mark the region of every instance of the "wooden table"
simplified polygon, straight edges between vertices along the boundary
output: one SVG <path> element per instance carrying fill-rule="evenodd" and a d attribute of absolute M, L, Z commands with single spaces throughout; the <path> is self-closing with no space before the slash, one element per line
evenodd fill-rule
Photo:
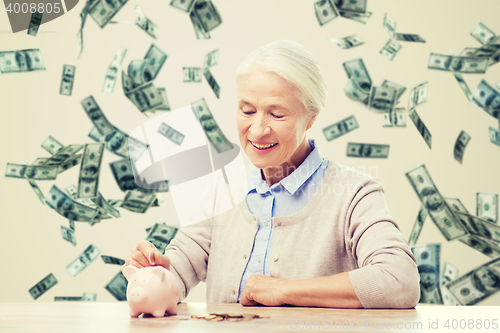
<path fill-rule="evenodd" d="M 238 304 L 184 303 L 178 304 L 178 315 L 159 318 L 142 315 L 138 318 L 130 318 L 128 302 L 33 302 L 31 303 L 0 303 L 0 332 L 72 333 L 85 332 L 118 332 L 122 333 L 129 332 L 215 332 L 219 333 L 230 332 L 242 333 L 246 332 L 259 333 L 294 331 L 332 331 L 344 332 L 348 331 L 367 332 L 475 332 L 500 332 L 500 328 L 494 329 L 491 324 L 500 322 L 500 307 L 459 307 L 420 305 L 415 309 L 403 310 L 364 310 L 288 307 L 245 307 Z M 234 313 L 248 313 L 271 317 L 266 319 L 255 319 L 251 321 L 230 322 L 226 321 L 211 322 L 200 319 L 192 319 L 190 315 L 199 315 L 211 312 Z M 460 330 L 460 319 L 465 320 L 473 319 L 477 326 Z M 487 318 L 490 323 L 490 329 L 483 329 Z M 477 319 L 482 322 L 482 329 L 478 328 Z M 449 318 L 449 329 L 443 326 Z M 437 329 L 429 328 L 431 322 L 435 328 L 438 324 Z M 370 329 L 368 322 L 373 323 Z M 457 329 L 453 329 L 454 322 Z"/>

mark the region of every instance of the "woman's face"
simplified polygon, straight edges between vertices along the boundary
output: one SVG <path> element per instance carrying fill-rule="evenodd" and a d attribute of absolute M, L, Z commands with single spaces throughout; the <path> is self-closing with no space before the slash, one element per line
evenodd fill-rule
<path fill-rule="evenodd" d="M 242 148 L 256 167 L 260 168 L 292 165 L 296 167 L 302 162 L 304 156 L 300 156 L 305 150 L 296 149 L 304 144 L 305 132 L 314 122 L 314 118 L 310 119 L 306 114 L 306 108 L 296 94 L 296 90 L 289 87 L 284 79 L 275 74 L 256 69 L 241 77 L 237 85 L 238 102 L 236 119 L 240 143 Z M 260 150 L 254 146 L 252 142 L 263 145 L 275 143 L 274 147 Z"/>

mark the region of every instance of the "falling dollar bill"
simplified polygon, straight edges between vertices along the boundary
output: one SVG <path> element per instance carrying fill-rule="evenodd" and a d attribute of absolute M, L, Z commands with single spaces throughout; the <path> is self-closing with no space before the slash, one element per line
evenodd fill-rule
<path fill-rule="evenodd" d="M 383 114 L 383 122 L 382 124 L 384 128 L 393 127 L 406 127 L 406 109 L 404 108 L 394 108 L 391 112 Z"/>
<path fill-rule="evenodd" d="M 389 39 L 382 49 L 380 50 L 380 54 L 384 55 L 386 57 L 390 60 L 392 61 L 396 55 L 400 50 L 402 47 L 402 45 L 392 39 Z"/>
<path fill-rule="evenodd" d="M 227 151 L 234 148 L 231 142 L 229 142 L 220 128 L 216 122 L 204 98 L 201 98 L 191 104 L 192 109 L 201 125 L 208 139 L 217 151 L 219 153 Z"/>
<path fill-rule="evenodd" d="M 34 12 L 33 12 L 31 16 L 29 25 L 28 29 L 27 34 L 32 36 L 36 36 L 43 17 L 43 13 L 36 11 Z"/>
<path fill-rule="evenodd" d="M 86 144 L 83 156 L 80 172 L 78 186 L 78 191 L 77 198 L 95 198 L 98 194 L 98 189 L 101 163 L 104 151 L 105 143 L 95 143 L 91 144 Z"/>
<path fill-rule="evenodd" d="M 334 3 L 336 7 L 339 11 L 348 12 L 361 13 L 365 13 L 366 11 L 367 0 L 346 1 L 338 0 L 334 0 Z"/>
<path fill-rule="evenodd" d="M 59 173 L 63 172 L 77 165 L 80 165 L 83 158 L 83 155 L 81 154 L 76 154 L 69 157 L 69 158 L 65 160 L 59 165 L 58 172 Z"/>
<path fill-rule="evenodd" d="M 472 94 L 467 84 L 460 73 L 456 72 L 453 72 L 454 75 L 461 88 L 469 100 L 472 100 Z"/>
<path fill-rule="evenodd" d="M 410 90 L 409 94 L 408 109 L 410 113 L 415 107 L 424 103 L 427 102 L 428 98 L 428 82 L 425 82 L 421 84 L 417 86 L 416 86 Z"/>
<path fill-rule="evenodd" d="M 409 170 L 405 174 L 410 183 L 417 194 L 422 204 L 435 224 L 448 241 L 451 240 L 456 239 L 468 234 L 467 230 L 463 227 L 461 223 L 449 207 L 439 192 L 426 168 L 424 164 L 422 164 Z"/>
<path fill-rule="evenodd" d="M 98 196 L 96 198 L 92 199 L 91 199 L 94 203 L 105 211 L 110 214 L 116 218 L 120 218 L 120 212 L 116 209 L 106 200 L 104 198 L 100 192 L 98 192 Z"/>
<path fill-rule="evenodd" d="M 395 33 L 397 22 L 390 16 L 386 13 L 385 13 L 383 22 L 383 26 L 385 30 L 389 33 L 389 35 L 393 37 Z"/>
<path fill-rule="evenodd" d="M 135 88 L 144 84 L 149 81 L 147 78 L 145 73 L 146 69 L 147 60 L 143 59 L 138 59 L 136 60 L 132 60 L 129 64 L 127 70 L 128 77 L 129 77 L 132 82 L 132 87 L 130 88 Z M 127 85 L 128 87 L 128 83 L 127 81 Z"/>
<path fill-rule="evenodd" d="M 368 12 L 362 13 L 347 11 L 339 11 L 340 16 L 347 19 L 350 19 L 363 24 L 366 24 L 370 18 L 372 14 L 372 12 Z"/>
<path fill-rule="evenodd" d="M 86 198 L 78 198 L 78 189 L 75 185 L 72 185 L 65 187 L 66 194 L 67 192 L 71 198 L 77 202 L 87 206 L 95 206 L 95 204 L 90 200 Z M 96 213 L 99 215 L 100 213 L 101 212 Z"/>
<path fill-rule="evenodd" d="M 434 53 L 430 53 L 428 64 L 428 69 L 434 69 L 438 70 L 455 72 L 466 73 L 485 73 L 488 66 L 488 58 L 483 57 L 471 56 L 472 57 L 455 56 L 439 54 Z"/>
<path fill-rule="evenodd" d="M 444 306 L 445 305 L 460 305 L 460 304 L 449 291 L 445 286 L 445 285 L 458 278 L 459 274 L 458 268 L 445 261 L 441 274 L 440 281 L 440 288 Z"/>
<path fill-rule="evenodd" d="M 358 84 L 360 88 L 366 92 L 370 91 L 372 85 L 372 81 L 364 64 L 363 60 L 359 58 L 360 59 L 355 59 L 343 63 L 343 66 L 347 74 L 349 79 L 353 78 Z"/>
<path fill-rule="evenodd" d="M 151 229 L 147 235 L 146 240 L 152 243 L 157 248 L 160 253 L 164 254 L 166 248 L 177 233 L 179 229 L 175 227 L 169 226 L 165 224 L 156 223 Z"/>
<path fill-rule="evenodd" d="M 480 218 L 488 221 L 494 223 L 498 223 L 498 194 L 489 193 L 481 192 L 476 192 L 476 215 Z"/>
<path fill-rule="evenodd" d="M 480 22 L 472 31 L 470 34 L 473 37 L 480 43 L 484 45 L 496 37 L 496 34 L 482 23 Z"/>
<path fill-rule="evenodd" d="M 4 74 L 7 73 L 29 72 L 31 71 L 46 70 L 44 61 L 42 55 L 41 51 L 38 49 L 23 49 L 25 50 L 9 51 L 0 51 L 0 72 Z"/>
<path fill-rule="evenodd" d="M 495 118 L 500 120 L 500 93 L 496 90 L 483 79 L 482 79 L 472 96 L 472 100 L 477 105 L 484 109 L 486 112 Z"/>
<path fill-rule="evenodd" d="M 196 38 L 199 40 L 208 39 L 212 38 L 208 32 L 205 32 L 201 22 L 197 15 L 192 10 L 190 13 L 190 18 L 195 32 Z"/>
<path fill-rule="evenodd" d="M 188 13 L 191 12 L 192 9 L 196 1 L 197 0 L 172 0 L 170 3 L 170 5 L 179 9 L 183 11 Z"/>
<path fill-rule="evenodd" d="M 333 0 L 318 0 L 314 2 L 314 10 L 318 21 L 321 27 L 322 26 L 331 21 L 339 16 L 339 12 L 334 3 Z"/>
<path fill-rule="evenodd" d="M 346 96 L 352 100 L 360 102 L 366 105 L 368 104 L 368 101 L 370 94 L 362 89 L 354 78 L 350 78 L 347 84 L 344 89 Z"/>
<path fill-rule="evenodd" d="M 80 296 L 55 296 L 54 299 L 54 301 L 82 301 L 82 297 Z"/>
<path fill-rule="evenodd" d="M 191 12 L 198 18 L 204 31 L 208 33 L 209 32 L 217 27 L 222 23 L 222 19 L 217 9 L 214 5 L 211 0 L 197 0 L 195 3 L 193 8 Z"/>
<path fill-rule="evenodd" d="M 444 198 L 448 204 L 449 208 L 453 210 L 453 211 L 457 211 L 462 212 L 469 213 L 468 211 L 461 201 L 457 198 Z"/>
<path fill-rule="evenodd" d="M 76 246 L 76 241 L 75 234 L 74 230 L 68 228 L 64 226 L 61 226 L 61 228 L 62 238 Z"/>
<path fill-rule="evenodd" d="M 125 264 L 125 260 L 114 257 L 109 256 L 105 255 L 101 255 L 101 257 L 104 263 L 106 264 L 119 265 L 123 265 Z"/>
<path fill-rule="evenodd" d="M 37 180 L 55 180 L 57 176 L 58 172 L 58 166 L 34 165 L 27 165 L 19 164 L 7 163 L 5 176 L 7 177 L 28 179 Z"/>
<path fill-rule="evenodd" d="M 92 95 L 90 95 L 82 100 L 81 103 L 82 106 L 94 125 L 97 129 L 102 135 L 108 135 L 114 131 L 113 126 L 107 119 L 102 111 L 96 102 Z"/>
<path fill-rule="evenodd" d="M 119 271 L 111 280 L 105 287 L 105 289 L 109 292 L 119 301 L 125 301 L 127 300 L 126 293 L 127 289 L 128 281 L 123 275 L 121 271 Z"/>
<path fill-rule="evenodd" d="M 79 257 L 74 260 L 68 265 L 66 266 L 66 270 L 74 277 L 87 267 L 91 263 L 100 255 L 101 251 L 92 244 L 90 244 L 83 252 Z"/>
<path fill-rule="evenodd" d="M 217 98 L 220 98 L 220 88 L 218 84 L 212 75 L 208 68 L 204 68 L 203 73 L 208 83 L 215 94 Z"/>
<path fill-rule="evenodd" d="M 79 151 L 84 148 L 84 145 L 76 144 L 73 144 L 66 146 L 55 154 L 45 161 L 44 166 L 60 166 L 72 156 L 73 156 Z"/>
<path fill-rule="evenodd" d="M 83 293 L 82 297 L 82 301 L 96 301 L 97 294 L 93 293 Z"/>
<path fill-rule="evenodd" d="M 161 134 L 165 137 L 178 145 L 181 145 L 183 140 L 185 136 L 168 125 L 164 123 L 163 122 L 158 130 L 158 132 Z"/>
<path fill-rule="evenodd" d="M 367 105 L 372 109 L 374 109 L 379 112 L 392 112 L 392 111 L 397 100 L 397 91 L 395 88 L 387 87 L 382 87 L 372 86 L 371 88 L 369 100 Z"/>
<path fill-rule="evenodd" d="M 145 213 L 151 206 L 156 197 L 154 193 L 145 193 L 137 189 L 135 190 L 130 190 L 126 192 L 126 195 L 121 204 L 120 207 L 136 213 Z"/>
<path fill-rule="evenodd" d="M 479 48 L 475 48 L 467 47 L 458 55 L 461 56 L 466 56 L 468 57 L 473 55 Z"/>
<path fill-rule="evenodd" d="M 80 28 L 77 33 L 76 37 L 77 41 L 77 59 L 79 59 L 83 51 L 83 28 Z"/>
<path fill-rule="evenodd" d="M 45 205 L 45 198 L 42 192 L 34 180 L 30 179 L 28 179 L 28 182 L 34 191 L 35 193 L 42 203 L 43 204 Z"/>
<path fill-rule="evenodd" d="M 112 162 L 109 164 L 112 171 L 114 177 L 120 189 L 125 192 L 125 191 L 137 189 L 138 185 L 135 180 L 134 172 L 133 167 L 131 163 L 129 158 L 125 158 L 120 160 Z"/>
<path fill-rule="evenodd" d="M 58 152 L 65 147 L 58 141 L 56 139 L 49 135 L 42 144 L 41 147 L 45 149 L 47 151 L 52 155 L 56 154 Z"/>
<path fill-rule="evenodd" d="M 411 249 L 417 261 L 417 266 L 420 277 L 420 287 L 421 293 L 419 303 L 443 304 L 443 302 L 439 287 L 440 271 L 440 260 L 441 246 L 440 242 L 435 244 L 429 244 L 414 246 Z"/>
<path fill-rule="evenodd" d="M 365 42 L 357 35 L 353 35 L 338 39 L 337 39 L 329 37 L 328 38 L 331 42 L 336 44 L 342 49 L 349 49 L 358 46 L 363 45 Z"/>
<path fill-rule="evenodd" d="M 426 42 L 423 38 L 416 34 L 409 34 L 403 33 L 405 34 L 399 33 L 395 33 L 394 36 L 395 39 L 400 41 L 415 42 L 426 43 Z"/>
<path fill-rule="evenodd" d="M 171 110 L 169 101 L 166 93 L 166 89 L 164 88 L 157 88 L 157 91 L 160 96 L 161 100 L 162 100 L 162 104 L 154 109 L 153 112 L 156 111 L 160 110 L 169 111 Z"/>
<path fill-rule="evenodd" d="M 145 143 L 134 138 L 127 136 L 129 135 L 113 126 L 114 131 L 112 133 L 105 136 L 101 135 L 95 127 L 92 128 L 88 135 L 91 138 L 95 141 L 100 142 L 106 142 L 106 148 L 113 153 L 119 156 L 124 157 L 129 157 L 136 160 L 146 151 L 148 147 Z"/>
<path fill-rule="evenodd" d="M 183 67 L 183 81 L 184 83 L 195 82 L 201 82 L 201 68 L 197 67 Z"/>
<path fill-rule="evenodd" d="M 46 157 L 38 157 L 33 163 L 32 165 L 42 165 L 50 158 Z"/>
<path fill-rule="evenodd" d="M 465 213 L 461 212 L 455 212 L 456 216 L 458 217 L 465 229 L 467 229 L 470 234 L 478 236 L 484 238 L 485 240 L 497 242 L 497 249 L 500 249 L 500 245 L 498 245 L 498 242 L 500 242 L 500 226 L 494 223 L 489 221 L 470 214 Z"/>
<path fill-rule="evenodd" d="M 383 87 L 388 87 L 393 88 L 397 90 L 397 100 L 399 100 L 399 99 L 404 92 L 406 91 L 406 87 L 403 86 L 394 82 L 388 80 L 384 80 L 382 84 L 380 85 Z"/>
<path fill-rule="evenodd" d="M 455 143 L 454 150 L 454 158 L 460 163 L 462 163 L 464 151 L 471 138 L 465 131 L 461 131 Z"/>
<path fill-rule="evenodd" d="M 431 149 L 432 143 L 432 136 L 431 134 L 421 119 L 418 115 L 415 109 L 410 112 L 409 111 L 409 116 L 412 121 L 423 138 L 427 144 L 430 149 Z"/>
<path fill-rule="evenodd" d="M 90 15 L 98 25 L 102 28 L 108 24 L 111 19 L 115 16 L 117 12 L 121 10 L 124 5 L 129 1 L 127 0 L 108 1 L 104 0 L 96 0 L 91 6 L 89 10 Z"/>
<path fill-rule="evenodd" d="M 162 96 L 158 93 L 158 89 L 154 85 L 152 82 L 148 82 L 126 93 L 126 97 L 137 107 L 137 109 L 143 113 L 149 111 L 151 111 L 163 105 L 163 101 Z"/>
<path fill-rule="evenodd" d="M 425 221 L 428 215 L 427 210 L 422 205 L 419 210 L 418 214 L 411 232 L 408 242 L 409 246 L 415 246 L 418 239 L 422 229 Z"/>
<path fill-rule="evenodd" d="M 59 282 L 56 280 L 55 276 L 51 273 L 48 275 L 34 286 L 33 287 L 29 289 L 29 292 L 33 298 L 35 300 Z"/>
<path fill-rule="evenodd" d="M 138 4 L 137 3 L 134 7 L 135 15 L 135 24 L 138 26 L 149 35 L 155 39 L 157 39 L 158 33 L 158 26 L 144 15 Z"/>
<path fill-rule="evenodd" d="M 491 258 L 495 258 L 500 257 L 500 247 L 497 242 L 491 241 L 479 236 L 470 234 L 469 235 L 463 236 L 459 239 L 460 242 L 466 245 L 480 253 L 481 253 Z"/>
<path fill-rule="evenodd" d="M 387 158 L 389 151 L 389 145 L 370 144 L 362 143 L 353 143 L 349 142 L 347 146 L 347 156 L 350 157 L 374 158 Z"/>
<path fill-rule="evenodd" d="M 218 63 L 219 55 L 219 49 L 216 49 L 206 54 L 204 60 L 203 68 L 206 68 L 211 67 L 217 64 Z"/>
<path fill-rule="evenodd" d="M 92 208 L 80 203 L 73 199 L 67 194 L 62 191 L 54 184 L 51 189 L 47 195 L 45 201 L 49 207 L 53 208 L 56 212 L 68 219 L 75 221 L 83 221 L 87 222 L 92 220 L 98 213 L 96 209 Z"/>
<path fill-rule="evenodd" d="M 108 68 L 102 89 L 102 93 L 109 94 L 113 92 L 116 83 L 117 77 L 118 72 L 120 68 L 124 58 L 127 52 L 127 48 L 118 48 L 118 49 L 113 59 Z"/>
<path fill-rule="evenodd" d="M 474 305 L 500 291 L 500 258 L 496 258 L 478 267 L 446 285 L 449 290 L 462 305 Z"/>
<path fill-rule="evenodd" d="M 352 115 L 342 120 L 324 128 L 322 130 L 327 140 L 330 141 L 350 132 L 355 129 L 359 128 L 359 126 L 353 114 Z"/>
<path fill-rule="evenodd" d="M 500 35 L 495 37 L 485 44 L 483 45 L 475 51 L 472 55 L 473 56 L 481 57 L 490 58 L 496 55 L 500 48 Z M 493 62 L 489 64 L 493 64 Z"/>
<path fill-rule="evenodd" d="M 60 88 L 59 94 L 64 95 L 70 96 L 72 93 L 76 67 L 71 65 L 63 65 L 63 70 Z"/>

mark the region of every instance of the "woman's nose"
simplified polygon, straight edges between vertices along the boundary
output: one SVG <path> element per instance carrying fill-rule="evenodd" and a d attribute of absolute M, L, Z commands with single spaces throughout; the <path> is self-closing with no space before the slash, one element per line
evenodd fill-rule
<path fill-rule="evenodd" d="M 270 134 L 271 130 L 271 129 L 265 117 L 261 116 L 256 116 L 255 118 L 254 116 L 250 129 L 250 131 L 254 139 L 260 138 Z"/>

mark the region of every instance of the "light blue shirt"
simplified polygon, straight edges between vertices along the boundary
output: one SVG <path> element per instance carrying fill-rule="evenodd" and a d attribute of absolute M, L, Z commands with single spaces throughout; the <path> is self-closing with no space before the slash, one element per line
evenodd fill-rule
<path fill-rule="evenodd" d="M 238 301 L 249 277 L 253 274 L 262 274 L 270 276 L 270 256 L 272 252 L 273 240 L 273 232 L 272 217 L 291 215 L 299 211 L 307 205 L 321 183 L 325 175 L 329 160 L 322 156 L 313 139 L 308 140 L 312 149 L 310 153 L 297 169 L 279 182 L 274 184 L 270 187 L 261 175 L 261 169 L 251 165 L 248 175 L 249 190 L 246 196 L 246 201 L 249 211 L 259 218 L 258 230 L 255 237 L 252 251 L 240 283 Z"/>

